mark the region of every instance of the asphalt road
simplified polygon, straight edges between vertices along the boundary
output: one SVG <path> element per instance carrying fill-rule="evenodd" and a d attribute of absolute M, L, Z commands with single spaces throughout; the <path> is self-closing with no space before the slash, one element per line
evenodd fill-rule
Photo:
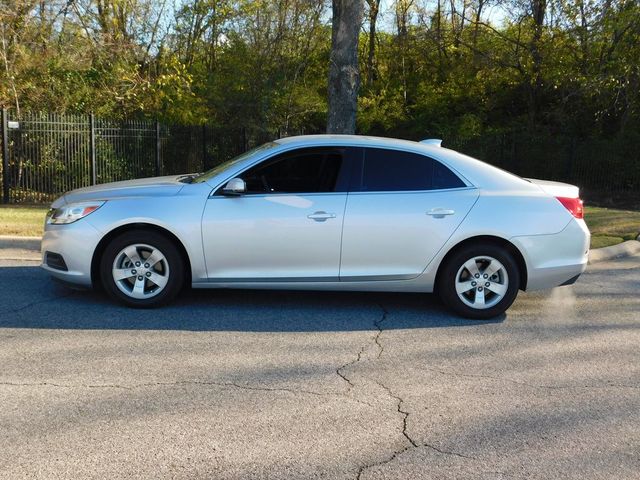
<path fill-rule="evenodd" d="M 45 274 L 27 261 L 0 261 L 0 478 L 52 478 L 345 479 L 625 479 L 640 478 L 640 257 L 599 264 L 589 269 L 576 286 L 521 295 L 505 317 L 493 322 L 468 322 L 452 317 L 428 295 L 210 291 L 189 292 L 171 307 L 152 311 L 131 310 L 110 304 L 101 294 L 69 291 L 52 283 Z"/>

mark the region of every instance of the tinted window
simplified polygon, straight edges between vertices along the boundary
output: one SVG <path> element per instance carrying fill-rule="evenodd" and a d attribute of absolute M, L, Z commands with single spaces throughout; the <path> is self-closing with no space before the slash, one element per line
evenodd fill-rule
<path fill-rule="evenodd" d="M 408 152 L 380 149 L 366 149 L 364 161 L 361 172 L 361 191 L 413 191 L 464 187 L 465 185 L 455 174 L 442 164 L 428 157 Z"/>
<path fill-rule="evenodd" d="M 266 161 L 242 174 L 241 178 L 247 183 L 247 193 L 307 193 L 332 192 L 336 190 L 344 156 L 342 152 L 338 150 L 305 149 L 287 153 Z"/>

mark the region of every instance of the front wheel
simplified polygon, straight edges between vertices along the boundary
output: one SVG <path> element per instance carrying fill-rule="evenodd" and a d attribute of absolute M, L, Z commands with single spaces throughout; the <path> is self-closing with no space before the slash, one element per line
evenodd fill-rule
<path fill-rule="evenodd" d="M 468 245 L 454 253 L 446 262 L 439 276 L 438 285 L 438 292 L 443 302 L 462 317 L 473 319 L 487 319 L 495 317 L 505 312 L 511 305 L 517 296 L 520 280 L 518 265 L 511 254 L 503 248 L 492 244 Z"/>
<path fill-rule="evenodd" d="M 124 233 L 111 241 L 106 248 L 100 263 L 100 272 L 101 280 L 106 292 L 114 299 L 131 307 L 149 308 L 164 304 L 173 299 L 180 290 L 184 282 L 184 267 L 182 258 L 174 243 L 163 235 L 153 231 L 137 230 Z"/>

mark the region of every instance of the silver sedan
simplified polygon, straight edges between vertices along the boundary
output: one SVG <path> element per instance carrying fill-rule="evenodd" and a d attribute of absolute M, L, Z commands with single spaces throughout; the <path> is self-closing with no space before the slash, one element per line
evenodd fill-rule
<path fill-rule="evenodd" d="M 358 136 L 317 135 L 286 138 L 267 143 L 205 173 L 134 180 L 74 190 L 55 200 L 48 215 L 42 244 L 43 268 L 59 279 L 76 285 L 101 287 L 114 299 L 132 307 L 154 307 L 172 300 L 186 284 L 196 288 L 234 288 L 428 292 L 437 291 L 445 304 L 466 318 L 490 318 L 502 313 L 513 303 L 519 290 L 534 290 L 573 283 L 586 268 L 590 234 L 583 220 L 583 209 L 577 186 L 522 178 L 441 146 L 435 139 L 418 142 Z"/>

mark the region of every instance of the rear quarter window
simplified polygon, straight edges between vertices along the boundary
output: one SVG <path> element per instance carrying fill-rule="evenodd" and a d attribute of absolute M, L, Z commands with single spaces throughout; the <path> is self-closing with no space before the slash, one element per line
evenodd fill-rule
<path fill-rule="evenodd" d="M 364 157 L 360 165 L 359 171 L 356 175 L 356 190 L 361 191 L 417 191 L 459 188 L 465 186 L 464 182 L 446 166 L 436 160 L 420 154 L 409 152 L 385 149 L 371 148 L 365 148 Z"/>

